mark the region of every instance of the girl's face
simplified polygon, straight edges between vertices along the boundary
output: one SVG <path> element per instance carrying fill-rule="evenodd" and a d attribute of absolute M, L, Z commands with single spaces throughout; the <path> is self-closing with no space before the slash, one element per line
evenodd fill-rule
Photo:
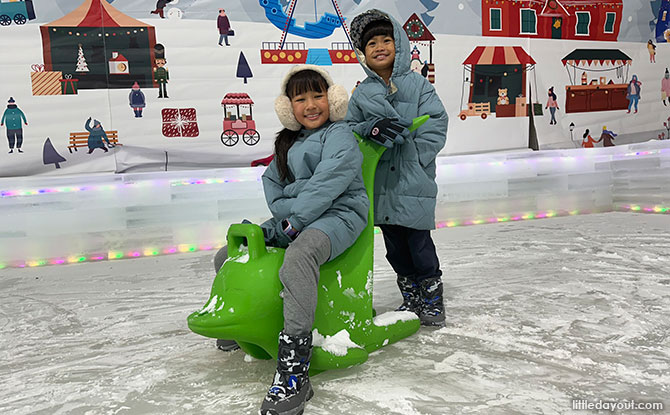
<path fill-rule="evenodd" d="M 306 92 L 296 95 L 291 98 L 292 109 L 297 121 L 306 129 L 315 129 L 321 127 L 330 117 L 328 97 L 326 91 L 319 92 L 311 90 Z"/>

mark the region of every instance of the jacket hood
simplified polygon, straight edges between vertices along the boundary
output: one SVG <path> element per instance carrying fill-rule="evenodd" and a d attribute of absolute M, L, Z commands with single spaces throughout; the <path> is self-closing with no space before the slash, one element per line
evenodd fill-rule
<path fill-rule="evenodd" d="M 393 26 L 393 33 L 395 45 L 395 59 L 391 79 L 395 76 L 404 74 L 410 71 L 410 44 L 407 36 L 400 23 L 387 13 L 377 9 L 371 9 L 353 18 L 351 25 L 351 36 L 357 57 L 363 68 L 368 76 L 378 79 L 382 82 L 384 82 L 382 78 L 375 72 L 369 68 L 365 61 L 364 51 L 359 48 L 365 26 L 374 21 L 381 20 L 385 20 L 391 22 Z"/>

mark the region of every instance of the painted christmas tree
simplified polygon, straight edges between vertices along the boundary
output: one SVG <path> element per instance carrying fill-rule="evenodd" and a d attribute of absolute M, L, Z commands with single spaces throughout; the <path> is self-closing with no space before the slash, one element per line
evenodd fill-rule
<path fill-rule="evenodd" d="M 60 162 L 68 161 L 60 155 L 54 147 L 49 138 L 47 138 L 44 144 L 43 149 L 43 165 L 51 164 L 55 165 L 56 169 L 60 169 Z"/>
<path fill-rule="evenodd" d="M 247 78 L 254 77 L 245 56 L 241 51 L 240 53 L 237 68 L 237 78 L 243 78 L 245 85 L 247 82 Z"/>
<path fill-rule="evenodd" d="M 83 50 L 82 45 L 83 44 L 79 44 L 78 47 L 79 47 L 77 61 L 76 72 L 89 72 Z"/>

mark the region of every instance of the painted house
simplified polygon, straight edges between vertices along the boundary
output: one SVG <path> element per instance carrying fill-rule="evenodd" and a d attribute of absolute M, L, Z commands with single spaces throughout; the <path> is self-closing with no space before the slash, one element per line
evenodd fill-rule
<path fill-rule="evenodd" d="M 623 0 L 482 0 L 482 36 L 560 39 L 603 41 L 617 41 L 623 14 Z"/>

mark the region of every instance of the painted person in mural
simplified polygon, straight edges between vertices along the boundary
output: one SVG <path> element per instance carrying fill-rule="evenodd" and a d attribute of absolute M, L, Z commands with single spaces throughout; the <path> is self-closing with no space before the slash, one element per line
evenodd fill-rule
<path fill-rule="evenodd" d="M 129 104 L 131 108 L 132 108 L 136 118 L 142 117 L 143 110 L 146 106 L 146 101 L 144 93 L 140 89 L 139 85 L 136 81 L 133 85 L 129 94 Z"/>
<path fill-rule="evenodd" d="M 167 94 L 167 84 L 169 81 L 169 72 L 166 66 L 166 59 L 162 58 L 157 58 L 155 61 L 156 67 L 154 67 L 154 78 L 158 84 L 159 88 L 159 94 L 158 98 L 169 98 Z"/>
<path fill-rule="evenodd" d="M 554 92 L 554 85 L 548 91 L 548 100 L 546 104 L 545 109 L 549 108 L 551 116 L 550 125 L 554 125 L 558 123 L 557 122 L 555 116 L 556 112 L 559 108 L 556 94 Z"/>
<path fill-rule="evenodd" d="M 410 46 L 408 37 L 400 24 L 384 11 L 372 9 L 355 17 L 351 23 L 351 38 L 367 77 L 355 90 L 350 101 L 347 119 L 357 133 L 388 148 L 377 165 L 374 194 L 375 224 L 381 228 L 387 252 L 387 258 L 397 275 L 397 283 L 404 301 L 397 310 L 415 312 L 419 317 L 423 326 L 443 326 L 445 321 L 443 295 L 442 273 L 430 231 L 435 228 L 435 213 L 437 189 L 435 158 L 446 142 L 448 115 L 432 84 L 425 78 L 410 69 Z M 417 130 L 409 133 L 409 118 L 428 114 L 431 118 Z"/>
<path fill-rule="evenodd" d="M 665 73 L 662 79 L 661 80 L 661 98 L 664 105 L 667 106 L 666 100 L 669 104 L 670 102 L 670 71 L 666 67 Z"/>
<path fill-rule="evenodd" d="M 656 46 L 651 39 L 648 42 L 647 47 L 649 52 L 650 58 L 650 63 L 655 63 L 656 47 Z"/>
<path fill-rule="evenodd" d="M 9 154 L 13 153 L 16 145 L 18 153 L 22 153 L 23 133 L 21 121 L 27 126 L 28 124 L 25 115 L 18 107 L 13 97 L 9 97 L 8 104 L 4 112 L 0 123 L 0 127 L 7 123 L 6 130 L 9 147 Z"/>
<path fill-rule="evenodd" d="M 156 9 L 150 12 L 152 14 L 157 14 L 161 17 L 159 18 L 164 18 L 164 9 L 168 3 L 172 2 L 174 0 L 158 0 L 156 4 Z"/>
<path fill-rule="evenodd" d="M 219 14 L 217 20 L 217 25 L 219 32 L 219 36 L 218 45 L 223 47 L 222 41 L 225 41 L 225 46 L 230 46 L 228 39 L 228 35 L 231 28 L 229 20 L 226 14 L 225 9 L 219 9 Z"/>
<path fill-rule="evenodd" d="M 280 333 L 277 366 L 273 382 L 261 406 L 260 415 L 302 414 L 306 402 L 314 395 L 308 373 L 312 352 L 312 329 L 315 317 L 320 266 L 338 256 L 353 244 L 366 226 L 369 203 L 362 176 L 363 157 L 349 124 L 343 121 L 347 111 L 348 96 L 344 87 L 335 84 L 326 70 L 316 65 L 298 65 L 289 70 L 282 83 L 279 96 L 275 102 L 275 110 L 284 129 L 278 133 L 275 143 L 274 157 L 262 176 L 264 191 L 272 217 L 261 225 L 267 245 L 286 248 L 284 261 L 279 271 L 279 277 L 282 283 L 284 327 Z M 214 262 L 217 273 L 227 258 L 227 246 L 215 254 Z"/>
<path fill-rule="evenodd" d="M 582 145 L 581 143 L 582 148 L 594 148 L 596 143 L 600 143 L 601 139 L 596 140 L 591 137 L 589 129 L 586 129 L 584 135 L 583 133 L 583 138 Z"/>
<path fill-rule="evenodd" d="M 629 104 L 627 113 L 630 113 L 633 107 L 635 108 L 634 113 L 638 113 L 638 104 L 640 99 L 641 87 L 642 83 L 638 79 L 637 75 L 633 74 L 631 80 L 628 85 L 627 90 L 626 98 L 629 100 Z"/>
<path fill-rule="evenodd" d="M 103 140 L 106 141 L 108 148 L 113 148 L 116 146 L 110 142 L 101 124 L 97 119 L 93 121 L 93 127 L 90 126 L 92 119 L 90 116 L 86 121 L 85 128 L 89 133 L 87 144 L 88 146 L 88 154 L 91 154 L 95 149 L 100 148 L 107 154 L 108 150 L 105 146 Z"/>
<path fill-rule="evenodd" d="M 614 138 L 618 135 L 612 131 L 608 130 L 606 126 L 603 126 L 601 135 L 599 141 L 603 141 L 603 147 L 608 147 L 615 146 L 614 142 Z"/>

